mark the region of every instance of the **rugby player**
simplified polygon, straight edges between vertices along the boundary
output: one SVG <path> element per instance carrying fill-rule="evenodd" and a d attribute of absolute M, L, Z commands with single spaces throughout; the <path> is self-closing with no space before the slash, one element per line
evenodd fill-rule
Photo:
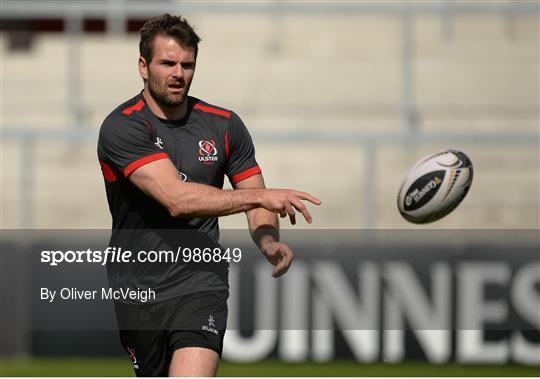
<path fill-rule="evenodd" d="M 138 69 L 144 83 L 143 91 L 118 107 L 104 120 L 99 133 L 98 154 L 113 222 L 110 245 L 139 250 L 174 250 L 179 246 L 218 246 L 218 217 L 245 212 L 252 237 L 262 253 L 273 266 L 272 276 L 278 277 L 286 273 L 293 258 L 293 250 L 279 240 L 278 214 L 295 224 L 297 211 L 311 224 L 312 218 L 303 201 L 319 205 L 320 201 L 308 193 L 295 190 L 266 189 L 249 133 L 239 116 L 232 111 L 212 105 L 188 95 L 196 66 L 199 38 L 185 18 L 166 14 L 147 21 L 140 32 Z M 157 293 L 156 301 L 145 304 L 127 301 L 114 301 L 122 345 L 131 358 L 137 376 L 215 376 L 221 354 L 227 317 L 228 265 L 212 263 L 204 264 L 169 263 L 147 264 L 135 262 L 107 265 L 110 288 L 151 289 Z M 234 190 L 222 190 L 225 175 L 229 178 Z"/>

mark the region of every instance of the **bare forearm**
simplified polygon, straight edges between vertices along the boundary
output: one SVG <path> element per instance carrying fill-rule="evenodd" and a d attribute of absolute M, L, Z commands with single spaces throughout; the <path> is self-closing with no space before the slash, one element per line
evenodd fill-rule
<path fill-rule="evenodd" d="M 254 189 L 236 190 L 221 190 L 210 186 L 193 183 L 183 183 L 181 187 L 175 192 L 169 202 L 169 211 L 173 217 L 216 217 L 229 215 L 250 210 L 259 206 L 262 202 L 263 195 L 261 190 Z"/>
<path fill-rule="evenodd" d="M 168 159 L 162 159 L 148 164 L 139 168 L 130 176 L 130 180 L 141 190 L 164 206 L 173 217 L 211 217 L 224 216 L 249 210 L 261 206 L 264 193 L 259 189 L 255 189 L 236 191 L 225 191 L 208 185 L 179 181 L 175 168 Z"/>
<path fill-rule="evenodd" d="M 218 217 L 247 211 L 257 208 L 263 208 L 272 213 L 278 213 L 283 217 L 289 215 L 293 224 L 295 223 L 295 210 L 303 214 L 307 222 L 311 224 L 311 217 L 302 200 L 308 201 L 318 205 L 320 201 L 308 193 L 293 190 L 269 189 L 264 189 L 264 186 L 241 188 L 233 190 L 223 190 L 207 185 L 180 181 L 175 168 L 168 159 L 162 159 L 147 164 L 134 171 L 129 178 L 132 183 L 147 195 L 153 198 L 166 208 L 173 217 Z M 266 214 L 263 218 L 270 220 L 273 226 L 278 221 Z"/>

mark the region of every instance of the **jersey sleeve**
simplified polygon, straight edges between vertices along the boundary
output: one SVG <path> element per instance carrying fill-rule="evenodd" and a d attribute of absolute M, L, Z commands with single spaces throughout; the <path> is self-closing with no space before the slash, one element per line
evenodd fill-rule
<path fill-rule="evenodd" d="M 231 183 L 235 184 L 252 176 L 262 172 L 255 158 L 255 149 L 250 135 L 246 127 L 238 115 L 232 112 L 231 117 L 231 123 L 228 132 L 228 139 L 230 152 L 227 167 L 227 175 Z"/>
<path fill-rule="evenodd" d="M 100 160 L 112 165 L 115 169 L 123 174 L 127 178 L 133 171 L 142 166 L 153 161 L 160 159 L 168 158 L 168 154 L 156 145 L 149 126 L 145 125 L 144 121 L 138 120 L 117 118 L 114 120 L 106 120 L 101 127 L 98 142 L 98 156 Z"/>

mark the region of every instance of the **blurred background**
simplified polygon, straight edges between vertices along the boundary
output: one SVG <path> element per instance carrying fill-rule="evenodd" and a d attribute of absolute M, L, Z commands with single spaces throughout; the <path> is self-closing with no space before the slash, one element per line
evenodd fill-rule
<path fill-rule="evenodd" d="M 539 228 L 539 57 L 538 2 L 507 2 L 271 2 L 146 2 L 116 1 L 2 1 L 2 224 L 4 228 L 105 228 L 111 224 L 96 156 L 96 135 L 104 117 L 118 105 L 143 89 L 137 70 L 138 30 L 147 18 L 166 12 L 183 14 L 193 23 L 202 39 L 192 95 L 237 112 L 252 132 L 257 148 L 257 156 L 269 186 L 298 188 L 318 194 L 325 206 L 315 209 L 315 228 L 412 228 L 396 212 L 397 189 L 408 168 L 424 155 L 441 148 L 458 148 L 470 155 L 476 170 L 473 188 L 460 210 L 436 224 L 436 228 Z M 224 228 L 243 226 L 243 217 L 222 219 Z"/>
<path fill-rule="evenodd" d="M 298 2 L 274 1 L 251 2 L 183 1 L 2 1 L 0 24 L 1 84 L 1 229 L 109 229 L 111 222 L 96 152 L 97 134 L 102 121 L 116 106 L 137 94 L 144 87 L 137 71 L 139 29 L 148 18 L 165 12 L 185 15 L 202 38 L 191 95 L 239 113 L 252 134 L 267 186 L 307 190 L 322 199 L 324 206 L 311 209 L 315 220 L 309 229 L 455 229 L 536 229 L 540 228 L 539 86 L 539 3 L 535 1 L 492 1 Z M 470 193 L 457 210 L 435 224 L 415 226 L 402 219 L 396 208 L 397 189 L 408 169 L 420 158 L 442 148 L 456 148 L 469 154 L 476 172 Z M 245 216 L 239 215 L 221 219 L 222 229 L 245 228 Z M 37 351 L 27 344 L 23 355 Z"/>

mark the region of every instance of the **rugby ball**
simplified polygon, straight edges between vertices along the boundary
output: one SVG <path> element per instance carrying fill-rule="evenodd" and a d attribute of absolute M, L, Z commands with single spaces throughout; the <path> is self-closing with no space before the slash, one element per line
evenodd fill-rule
<path fill-rule="evenodd" d="M 473 177 L 473 168 L 470 159 L 461 151 L 447 149 L 437 152 L 422 159 L 412 167 L 402 184 L 398 193 L 398 210 L 407 221 L 419 224 L 433 222 L 447 215 L 457 207 L 467 194 L 471 185 Z"/>

